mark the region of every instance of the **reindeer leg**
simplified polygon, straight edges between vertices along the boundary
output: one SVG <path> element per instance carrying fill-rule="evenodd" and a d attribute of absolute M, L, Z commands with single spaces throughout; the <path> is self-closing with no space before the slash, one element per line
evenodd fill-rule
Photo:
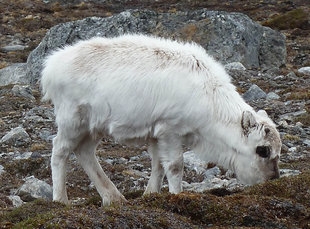
<path fill-rule="evenodd" d="M 168 182 L 169 188 L 169 192 L 174 193 L 180 193 L 182 190 L 182 186 L 183 170 L 184 166 L 183 159 L 182 145 L 180 136 L 172 134 L 173 135 L 168 135 L 161 137 L 158 141 L 158 150 L 159 156 L 165 172 Z"/>
<path fill-rule="evenodd" d="M 152 159 L 151 163 L 152 167 L 151 176 L 148 182 L 148 184 L 144 193 L 144 195 L 146 194 L 155 193 L 159 193 L 161 189 L 162 185 L 162 182 L 165 174 L 164 173 L 164 169 L 161 163 L 160 158 L 158 154 L 158 149 L 157 142 L 156 140 L 152 140 L 149 145 L 148 150 L 148 151 L 150 154 Z"/>
<path fill-rule="evenodd" d="M 99 140 L 94 140 L 90 135 L 86 135 L 80 142 L 78 146 L 75 151 L 78 160 L 81 165 L 95 186 L 102 199 L 102 205 L 108 205 L 112 202 L 126 202 L 126 200 L 122 194 L 120 193 L 112 182 L 107 176 L 100 165 L 97 159 L 95 154 L 95 150 Z"/>

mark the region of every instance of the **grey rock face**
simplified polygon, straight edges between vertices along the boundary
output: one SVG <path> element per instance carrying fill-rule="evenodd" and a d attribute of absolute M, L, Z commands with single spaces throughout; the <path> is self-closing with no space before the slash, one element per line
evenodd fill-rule
<path fill-rule="evenodd" d="M 31 139 L 26 131 L 21 127 L 17 127 L 13 129 L 1 138 L 0 143 L 0 144 L 4 144 L 16 146 L 20 146 L 31 143 Z"/>
<path fill-rule="evenodd" d="M 28 193 L 33 199 L 42 198 L 48 200 L 52 200 L 52 187 L 48 184 L 47 183 L 32 176 L 27 178 L 26 177 L 26 182 L 18 189 L 17 194 L 20 196 L 26 196 Z"/>
<path fill-rule="evenodd" d="M 249 88 L 250 89 L 243 94 L 243 98 L 248 101 L 259 99 L 263 99 L 266 98 L 267 94 L 260 88 L 256 85 L 254 84 Z"/>
<path fill-rule="evenodd" d="M 65 45 L 74 43 L 82 39 L 87 39 L 96 36 L 114 37 L 126 33 L 134 33 L 151 34 L 174 39 L 194 41 L 202 45 L 208 52 L 208 53 L 224 63 L 240 62 L 247 68 L 260 68 L 278 67 L 284 64 L 286 56 L 285 36 L 280 33 L 260 25 L 254 22 L 244 14 L 202 10 L 190 12 L 164 13 L 158 13 L 147 10 L 142 11 L 136 10 L 130 10 L 110 17 L 104 18 L 93 17 L 82 20 L 60 24 L 50 29 L 40 44 L 29 56 L 27 62 L 27 76 L 33 84 L 39 79 L 44 58 L 54 50 Z"/>
<path fill-rule="evenodd" d="M 24 63 L 17 63 L 19 64 L 14 64 L 5 68 L 1 69 L 0 70 L 0 86 L 4 86 L 6 85 L 13 84 L 17 83 L 26 84 L 30 83 L 30 78 L 26 76 L 26 71 L 27 65 Z"/>

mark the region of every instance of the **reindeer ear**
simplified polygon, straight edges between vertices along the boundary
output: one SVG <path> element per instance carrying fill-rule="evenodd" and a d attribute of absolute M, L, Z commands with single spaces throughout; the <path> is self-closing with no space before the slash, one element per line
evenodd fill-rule
<path fill-rule="evenodd" d="M 248 111 L 244 111 L 242 114 L 241 125 L 244 131 L 244 132 L 248 132 L 248 130 L 256 126 L 257 124 L 256 120 L 253 114 L 251 113 L 253 112 Z"/>
<path fill-rule="evenodd" d="M 264 110 L 260 110 L 256 113 L 259 115 L 263 117 L 267 117 L 268 119 L 268 115 L 266 111 Z"/>

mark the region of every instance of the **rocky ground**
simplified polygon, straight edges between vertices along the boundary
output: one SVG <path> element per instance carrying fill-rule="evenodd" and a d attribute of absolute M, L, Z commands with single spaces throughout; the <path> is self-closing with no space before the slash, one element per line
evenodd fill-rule
<path fill-rule="evenodd" d="M 281 179 L 250 187 L 243 187 L 226 171 L 211 164 L 206 165 L 196 160 L 191 152 L 185 152 L 184 194 L 170 195 L 165 187 L 163 194 L 143 197 L 142 194 L 150 174 L 150 159 L 145 148 L 133 148 L 120 145 L 109 139 L 102 141 L 97 150 L 100 163 L 107 174 L 129 201 L 128 204 L 100 207 L 100 199 L 93 185 L 77 163 L 73 155 L 69 161 L 68 179 L 67 186 L 72 205 L 66 206 L 49 201 L 51 193 L 51 176 L 50 163 L 51 141 L 56 132 L 53 113 L 51 105 L 40 102 L 41 95 L 37 85 L 9 85 L 0 87 L 0 228 L 55 228 L 195 228 L 236 226 L 258 228 L 310 228 L 310 168 L 310 72 L 301 67 L 310 66 L 309 7 L 306 0 L 288 1 L 142 1 L 73 1 L 40 1 L 20 0 L 14 1 L 2 0 L 0 4 L 0 69 L 13 64 L 26 62 L 28 55 L 40 42 L 49 28 L 60 23 L 84 18 L 88 16 L 107 17 L 131 8 L 147 8 L 160 12 L 169 12 L 184 11 L 205 7 L 211 10 L 221 10 L 242 12 L 261 24 L 270 26 L 286 35 L 287 56 L 286 65 L 278 69 L 262 70 L 247 70 L 238 64 L 225 65 L 238 89 L 255 109 L 265 109 L 278 126 L 283 143 L 280 168 L 282 175 Z"/>

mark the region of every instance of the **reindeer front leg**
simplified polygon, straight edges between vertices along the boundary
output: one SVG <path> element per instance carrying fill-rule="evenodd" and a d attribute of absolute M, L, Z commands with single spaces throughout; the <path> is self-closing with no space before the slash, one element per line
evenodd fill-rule
<path fill-rule="evenodd" d="M 152 159 L 151 164 L 152 168 L 151 172 L 151 176 L 148 182 L 148 184 L 144 193 L 144 195 L 146 194 L 155 193 L 159 193 L 161 189 L 162 185 L 162 183 L 165 173 L 164 174 L 164 169 L 161 163 L 158 150 L 157 140 L 152 140 L 149 145 L 148 150 L 149 154 L 150 154 Z"/>
<path fill-rule="evenodd" d="M 162 164 L 168 181 L 169 189 L 169 193 L 180 193 L 182 190 L 182 182 L 184 165 L 183 158 L 182 146 L 181 141 L 181 137 L 175 134 L 171 134 L 162 137 L 158 141 L 158 151 L 161 163 Z"/>

